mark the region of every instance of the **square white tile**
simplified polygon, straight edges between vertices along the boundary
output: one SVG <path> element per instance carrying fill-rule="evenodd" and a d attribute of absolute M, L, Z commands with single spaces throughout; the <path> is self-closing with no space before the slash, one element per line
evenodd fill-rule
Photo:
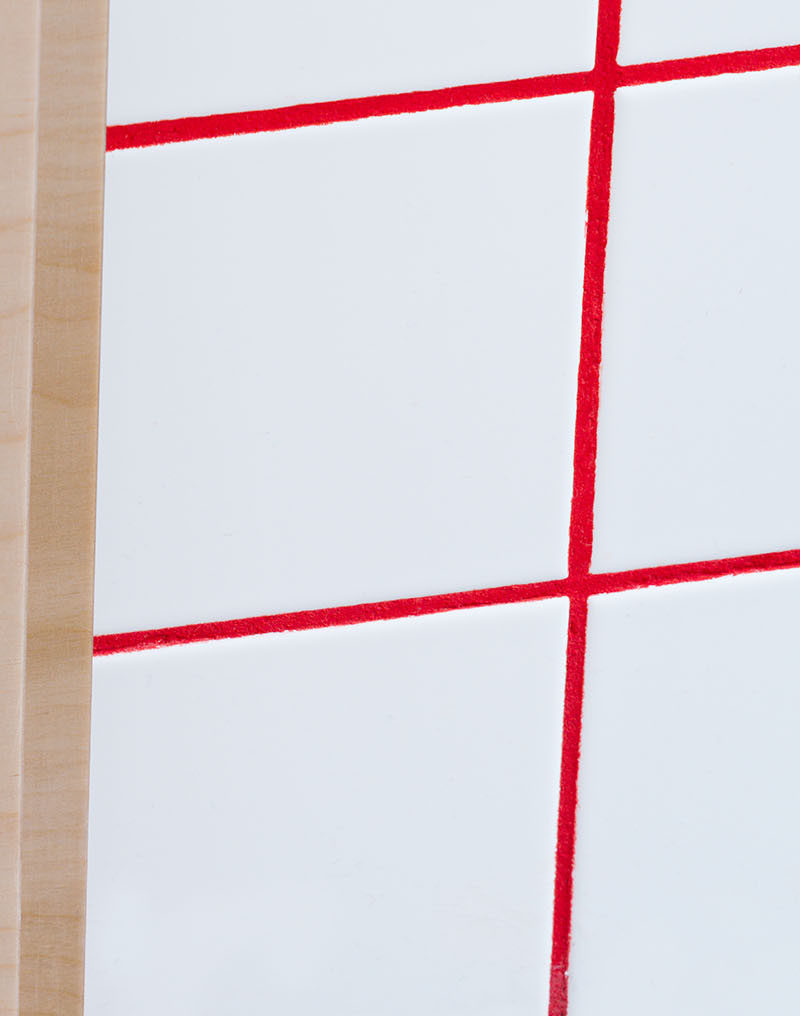
<path fill-rule="evenodd" d="M 566 563 L 582 277 L 589 96 L 572 96 L 412 115 L 247 137 L 110 153 L 106 202 L 97 550 L 96 631 L 103 633 L 499 585 L 562 576 Z"/>
<path fill-rule="evenodd" d="M 619 59 L 621 63 L 634 63 L 760 48 L 800 44 L 800 8 L 795 0 L 763 0 L 757 4 L 719 0 L 623 0 Z"/>
<path fill-rule="evenodd" d="M 93 711 L 86 994 L 86 1016 L 217 1016 L 221 1013 L 342 1014 L 378 1016 L 546 1016 L 567 604 L 558 600 L 286 635 L 259 637 L 101 658 L 96 662 Z"/>
<path fill-rule="evenodd" d="M 230 0 L 223 8 L 206 0 L 112 0 L 110 12 L 108 120 L 117 123 L 268 108 L 298 103 L 528 77 L 540 74 L 586 70 L 593 65 L 597 0 L 496 0 L 490 6 L 477 0 L 406 0 L 401 4 L 376 4 L 370 0 L 297 0 L 285 4 Z"/>
<path fill-rule="evenodd" d="M 787 571 L 594 598 L 590 604 L 578 818 L 569 1016 L 668 1016 L 751 1015 L 756 1012 L 791 1013 L 800 1008 L 796 962 L 800 941 L 797 911 L 800 900 L 800 825 L 796 805 L 796 776 L 800 762 L 797 720 L 800 713 L 800 668 L 796 639 L 800 573 Z"/>
<path fill-rule="evenodd" d="M 607 266 L 599 429 L 594 570 L 606 570 L 780 550 L 800 546 L 800 474 L 794 466 L 800 411 L 796 381 L 800 367 L 796 304 L 797 279 L 800 275 L 798 177 L 800 173 L 800 136 L 794 127 L 800 117 L 800 72 L 787 70 L 620 90 L 618 98 Z"/>

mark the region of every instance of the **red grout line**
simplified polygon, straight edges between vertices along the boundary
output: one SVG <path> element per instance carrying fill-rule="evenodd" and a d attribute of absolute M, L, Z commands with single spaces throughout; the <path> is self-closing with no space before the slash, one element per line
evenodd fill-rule
<path fill-rule="evenodd" d="M 783 551 L 644 568 L 609 573 L 593 574 L 587 576 L 585 589 L 586 595 L 597 595 L 665 585 L 691 583 L 725 577 L 762 572 L 768 572 L 800 567 L 800 548 Z"/>
<path fill-rule="evenodd" d="M 587 190 L 587 218 L 580 349 L 577 386 L 573 471 L 573 488 L 569 531 L 568 576 L 576 586 L 587 584 L 592 556 L 604 285 L 609 216 L 614 125 L 614 92 L 618 71 L 617 59 L 621 18 L 621 0 L 599 0 L 595 64 L 596 79 L 591 122 Z M 568 1008 L 568 989 L 579 768 L 587 631 L 588 603 L 585 590 L 571 593 L 568 629 L 559 798 L 556 845 L 550 985 L 548 1016 L 566 1016 Z"/>
<path fill-rule="evenodd" d="M 295 612 L 96 636 L 94 640 L 94 655 L 99 656 L 171 646 L 273 633 L 301 631 L 426 615 L 485 606 L 530 602 L 571 595 L 588 596 L 670 584 L 688 583 L 727 576 L 800 567 L 800 549 L 749 556 L 660 566 L 586 576 L 584 580 L 564 578 L 526 584 Z"/>
<path fill-rule="evenodd" d="M 107 130 L 107 151 L 150 146 L 186 141 L 275 131 L 382 116 L 567 94 L 591 90 L 595 87 L 594 71 L 583 71 L 539 76 L 524 79 L 449 87 L 440 89 L 308 103 L 279 108 L 179 118 L 109 126 Z M 612 70 L 618 85 L 626 86 L 763 70 L 800 65 L 800 45 L 793 45 L 623 66 Z"/>
<path fill-rule="evenodd" d="M 624 86 L 707 77 L 730 73 L 744 73 L 800 65 L 800 45 L 755 50 L 750 50 L 632 65 L 622 65 L 618 71 L 618 84 Z"/>
<path fill-rule="evenodd" d="M 202 116 L 111 126 L 107 127 L 107 151 L 226 136 L 286 130 L 301 127 L 358 120 L 371 117 L 421 112 L 467 105 L 479 105 L 586 91 L 592 89 L 593 77 L 591 70 L 582 72 L 547 75 L 517 80 L 450 87 L 441 89 L 309 103 L 273 109 Z"/>
<path fill-rule="evenodd" d="M 573 484 L 569 537 L 568 572 L 570 576 L 588 574 L 591 563 L 595 483 L 603 291 L 609 214 L 611 164 L 614 118 L 614 87 L 600 87 L 595 95 L 591 123 L 587 202 L 587 216 L 580 351 L 577 388 L 577 406 L 574 443 Z"/>
<path fill-rule="evenodd" d="M 226 621 L 202 623 L 144 631 L 95 636 L 94 651 L 95 656 L 173 645 L 270 633 L 308 630 L 439 613 L 474 607 L 530 601 L 564 595 L 567 580 L 562 578 L 548 581 L 362 604 L 255 617 Z"/>
<path fill-rule="evenodd" d="M 587 627 L 588 603 L 586 596 L 572 595 L 570 601 L 567 642 L 564 704 L 555 868 L 553 919 L 548 1016 L 566 1016 L 568 1005 L 568 970 L 572 917 L 573 873 L 575 849 L 578 779 L 581 737 Z"/>

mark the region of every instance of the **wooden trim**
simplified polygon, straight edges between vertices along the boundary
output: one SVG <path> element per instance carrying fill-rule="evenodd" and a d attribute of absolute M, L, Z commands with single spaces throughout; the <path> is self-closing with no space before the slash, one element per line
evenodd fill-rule
<path fill-rule="evenodd" d="M 24 677 L 25 610 L 33 300 L 34 231 L 39 14 L 38 4 L 2 0 L 0 7 L 0 269 L 0 1014 L 17 1014 L 19 980 L 21 774 L 21 713 Z"/>
<path fill-rule="evenodd" d="M 20 1013 L 24 1016 L 80 1016 L 83 1010 L 86 846 L 92 647 L 96 448 L 107 35 L 107 0 L 42 0 L 41 16 L 34 317 L 26 671 L 24 707 L 20 973 Z"/>

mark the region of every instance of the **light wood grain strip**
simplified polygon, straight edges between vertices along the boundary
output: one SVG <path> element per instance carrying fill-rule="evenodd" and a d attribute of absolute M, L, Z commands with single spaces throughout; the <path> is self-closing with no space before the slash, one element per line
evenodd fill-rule
<path fill-rule="evenodd" d="M 91 664 L 97 407 L 107 31 L 107 0 L 42 0 L 37 187 L 26 677 L 24 708 L 20 1011 L 23 1016 L 78 1016 L 82 1013 Z"/>
<path fill-rule="evenodd" d="M 7 1016 L 18 1013 L 19 971 L 21 760 L 21 714 L 24 674 L 26 573 L 31 366 L 33 327 L 33 280 L 36 155 L 36 105 L 38 82 L 39 4 L 0 0 L 0 919 L 0 1013 Z"/>

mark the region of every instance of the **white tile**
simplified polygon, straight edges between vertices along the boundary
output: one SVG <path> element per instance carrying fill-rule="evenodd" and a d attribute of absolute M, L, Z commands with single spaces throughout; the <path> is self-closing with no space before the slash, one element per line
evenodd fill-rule
<path fill-rule="evenodd" d="M 604 570 L 783 549 L 800 546 L 800 474 L 794 465 L 800 416 L 797 383 L 800 361 L 797 322 L 797 280 L 800 275 L 798 178 L 800 174 L 800 71 L 789 70 L 622 90 L 619 95 L 607 268 L 600 409 L 594 569 Z"/>
<path fill-rule="evenodd" d="M 109 124 L 279 106 L 296 103 L 441 87 L 588 69 L 593 63 L 597 0 L 497 0 L 490 5 L 476 0 L 407 0 L 402 4 L 377 4 L 369 0 L 297 0 L 285 4 L 230 0 L 223 8 L 209 0 L 111 0 L 109 56 Z"/>
<path fill-rule="evenodd" d="M 795 803 L 800 750 L 797 731 L 800 708 L 800 670 L 796 638 L 800 573 L 784 572 L 620 594 L 591 600 L 579 797 L 572 956 L 570 966 L 570 1016 L 676 1016 L 750 1016 L 754 1013 L 792 1013 L 800 1008 L 796 960 L 800 944 L 800 866 L 800 821 Z"/>
<path fill-rule="evenodd" d="M 800 7 L 795 0 L 762 0 L 758 3 L 724 0 L 623 0 L 619 62 L 632 63 L 769 47 L 800 44 Z"/>
<path fill-rule="evenodd" d="M 567 602 L 560 600 L 288 635 L 268 636 L 97 659 L 93 711 L 86 996 L 86 1016 L 217 1016 L 221 1013 L 346 1014 L 369 1016 L 546 1016 Z"/>
<path fill-rule="evenodd" d="M 578 95 L 110 154 L 106 203 L 97 556 L 97 631 L 107 632 L 483 587 L 565 574 L 579 329 L 589 97 Z"/>

